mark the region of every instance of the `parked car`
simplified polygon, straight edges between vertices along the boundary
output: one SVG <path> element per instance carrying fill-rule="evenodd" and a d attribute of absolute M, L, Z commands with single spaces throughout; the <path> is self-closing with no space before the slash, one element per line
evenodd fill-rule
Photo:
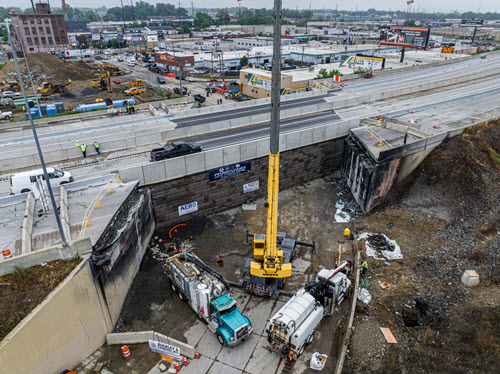
<path fill-rule="evenodd" d="M 206 98 L 200 94 L 196 94 L 193 96 L 195 101 L 202 103 L 206 101 Z"/>
<path fill-rule="evenodd" d="M 14 97 L 21 96 L 21 93 L 17 92 L 9 91 L 4 91 L 3 93 L 3 97 Z"/>
<path fill-rule="evenodd" d="M 157 79 L 158 83 L 163 84 L 167 83 L 166 82 L 165 78 L 161 76 L 158 76 Z"/>
<path fill-rule="evenodd" d="M 5 120 L 3 119 L 10 120 L 12 117 L 12 112 L 10 111 L 0 111 L 0 120 Z"/>
<path fill-rule="evenodd" d="M 147 91 L 146 87 L 134 87 L 125 91 L 125 95 L 130 95 L 130 96 L 139 94 L 143 93 Z"/>
<path fill-rule="evenodd" d="M 121 57 L 117 57 L 117 61 L 119 62 L 123 62 L 125 60 Z"/>
<path fill-rule="evenodd" d="M 147 63 L 143 66 L 148 67 L 155 65 L 153 64 L 155 63 L 150 62 L 148 63 Z"/>
<path fill-rule="evenodd" d="M 165 144 L 165 147 L 153 149 L 150 153 L 150 161 L 158 161 L 164 159 L 176 157 L 198 152 L 202 152 L 202 146 L 197 144 L 189 143 L 181 141 L 173 141 L 175 142 Z"/>
<path fill-rule="evenodd" d="M 180 88 L 178 87 L 174 87 L 173 90 L 175 94 L 180 95 Z M 182 95 L 186 95 L 187 93 L 187 89 L 186 87 L 182 87 Z"/>
<path fill-rule="evenodd" d="M 193 77 L 189 77 L 189 76 L 185 78 L 186 81 L 191 82 L 195 82 L 195 79 Z"/>
<path fill-rule="evenodd" d="M 162 67 L 158 67 L 157 69 L 157 73 L 163 75 L 167 73 L 168 73 L 168 69 Z"/>
<path fill-rule="evenodd" d="M 33 185 L 39 177 L 41 179 L 43 184 L 45 184 L 45 179 L 42 168 L 36 170 L 29 171 L 12 174 L 10 177 L 11 193 L 12 195 L 16 194 L 29 192 L 33 190 Z M 61 171 L 54 168 L 47 168 L 47 172 L 50 180 L 51 180 L 51 186 L 53 187 L 72 182 L 74 180 L 70 172 L 65 171 Z"/>
<path fill-rule="evenodd" d="M 179 80 L 180 79 L 185 80 L 186 78 L 186 77 L 183 73 L 182 75 L 179 79 L 179 77 L 178 73 L 175 77 L 175 79 Z"/>
<path fill-rule="evenodd" d="M 239 96 L 236 96 L 236 100 L 239 101 L 247 101 L 252 100 L 246 96 L 241 95 L 237 95 Z"/>

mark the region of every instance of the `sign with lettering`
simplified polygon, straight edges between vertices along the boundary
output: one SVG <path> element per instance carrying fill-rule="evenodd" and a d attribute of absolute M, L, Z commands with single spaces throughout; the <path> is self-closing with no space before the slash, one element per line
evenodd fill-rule
<path fill-rule="evenodd" d="M 442 47 L 441 53 L 446 54 L 450 54 L 454 53 L 454 47 Z"/>
<path fill-rule="evenodd" d="M 150 348 L 153 352 L 158 353 L 171 358 L 179 361 L 181 360 L 180 349 L 180 348 L 175 346 L 160 342 L 159 341 L 149 340 L 149 344 Z"/>
<path fill-rule="evenodd" d="M 198 211 L 198 204 L 197 202 L 194 202 L 179 206 L 178 205 L 179 216 L 180 216 L 194 212 Z"/>
<path fill-rule="evenodd" d="M 259 188 L 259 181 L 254 181 L 243 185 L 243 192 L 246 193 L 258 190 Z"/>
<path fill-rule="evenodd" d="M 210 182 L 221 180 L 234 177 L 251 171 L 251 161 L 244 161 L 239 163 L 222 167 L 217 169 L 209 170 L 209 178 Z"/>

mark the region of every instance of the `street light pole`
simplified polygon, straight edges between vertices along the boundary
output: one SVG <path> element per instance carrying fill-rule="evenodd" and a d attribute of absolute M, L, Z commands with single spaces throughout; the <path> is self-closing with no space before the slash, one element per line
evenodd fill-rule
<path fill-rule="evenodd" d="M 62 226 L 60 218 L 54 196 L 47 171 L 40 145 L 30 110 L 27 110 L 28 115 L 36 146 L 38 153 L 39 158 L 42 166 L 44 177 L 46 182 L 52 205 L 55 217 L 60 234 L 62 242 L 63 247 L 68 246 Z M 19 81 L 20 83 L 26 108 L 30 109 L 29 108 L 27 97 L 19 67 L 16 54 L 12 40 L 9 23 L 11 22 L 7 18 L 6 22 L 9 42 L 13 53 L 13 57 L 15 64 Z"/>

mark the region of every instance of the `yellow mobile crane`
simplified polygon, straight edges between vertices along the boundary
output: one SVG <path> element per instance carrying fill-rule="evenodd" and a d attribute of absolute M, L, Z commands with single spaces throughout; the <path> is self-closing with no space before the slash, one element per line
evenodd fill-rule
<path fill-rule="evenodd" d="M 243 274 L 243 288 L 258 295 L 278 296 L 277 289 L 282 288 L 287 277 L 291 277 L 292 269 L 292 261 L 297 244 L 315 249 L 315 243 L 311 244 L 299 242 L 285 233 L 278 232 L 277 228 L 278 220 L 279 167 L 279 161 L 280 99 L 281 55 L 281 0 L 274 0 L 274 7 L 275 20 L 274 24 L 273 43 L 271 113 L 270 144 L 269 156 L 267 226 L 266 234 L 250 234 L 247 229 L 246 240 L 248 244 L 248 238 L 253 236 L 253 258 L 247 259 Z"/>

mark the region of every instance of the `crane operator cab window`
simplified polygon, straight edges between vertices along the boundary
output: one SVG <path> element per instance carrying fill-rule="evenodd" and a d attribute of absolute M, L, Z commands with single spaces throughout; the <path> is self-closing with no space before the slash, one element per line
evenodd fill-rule
<path fill-rule="evenodd" d="M 254 256 L 262 256 L 264 255 L 265 247 L 265 235 L 263 234 L 256 234 L 254 237 L 253 243 L 254 249 Z"/>

